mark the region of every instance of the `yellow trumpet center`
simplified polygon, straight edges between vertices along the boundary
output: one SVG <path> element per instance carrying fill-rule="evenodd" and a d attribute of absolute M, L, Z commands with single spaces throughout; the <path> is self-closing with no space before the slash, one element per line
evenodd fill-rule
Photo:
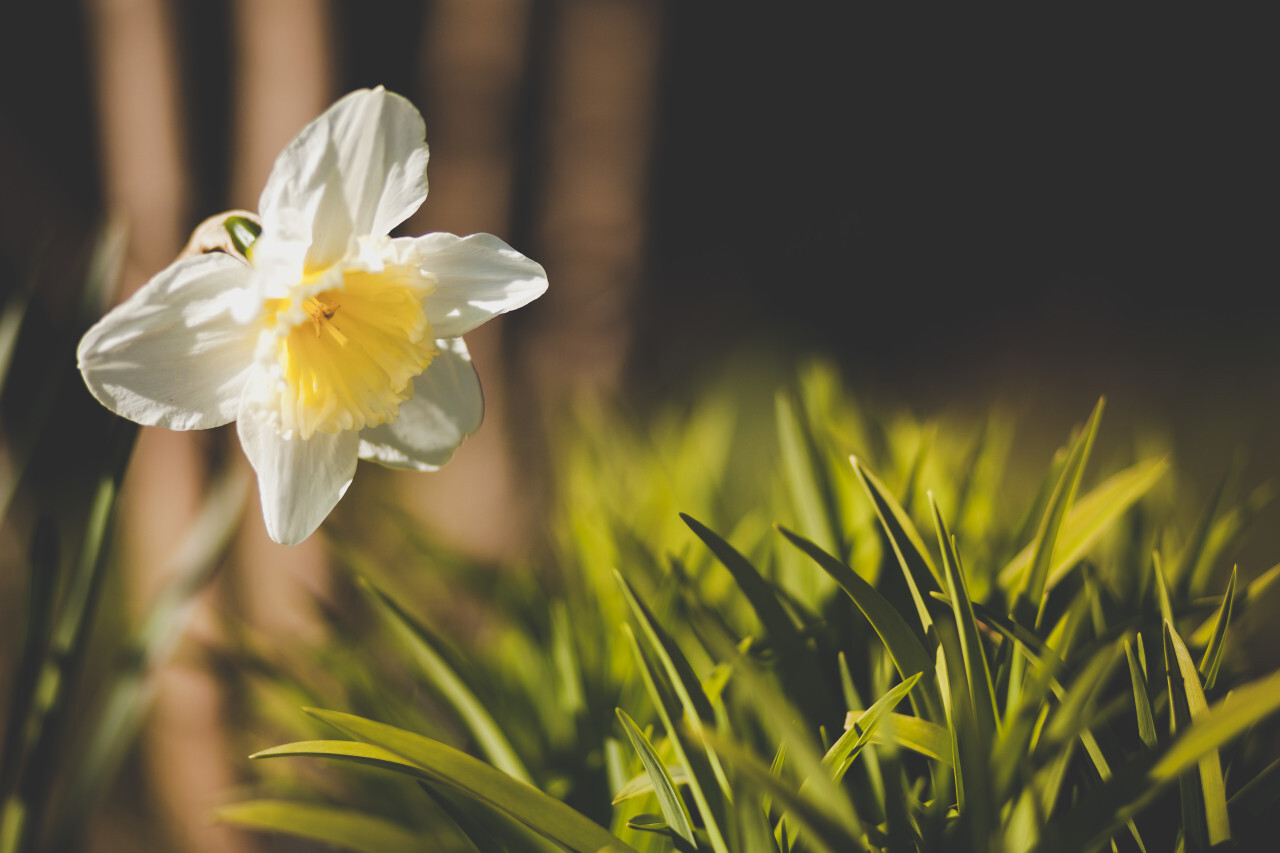
<path fill-rule="evenodd" d="M 344 273 L 342 285 L 305 297 L 298 304 L 306 318 L 298 321 L 294 297 L 267 301 L 264 320 L 277 330 L 275 357 L 281 370 L 273 407 L 278 409 L 281 431 L 307 439 L 314 434 L 356 430 L 395 421 L 401 404 L 413 395 L 413 379 L 425 370 L 437 352 L 422 304 L 423 290 L 421 276 L 411 269 L 391 267 L 377 273 L 354 271 Z M 282 319 L 293 324 L 282 329 Z"/>

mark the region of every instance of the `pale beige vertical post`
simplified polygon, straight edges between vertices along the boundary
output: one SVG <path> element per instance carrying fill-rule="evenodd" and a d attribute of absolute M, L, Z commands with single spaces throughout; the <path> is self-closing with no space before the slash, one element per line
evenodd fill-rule
<path fill-rule="evenodd" d="M 515 104 L 525 66 L 529 3 L 525 0 L 447 0 L 434 4 L 426 24 L 423 71 L 426 100 L 430 107 L 428 142 L 431 148 L 430 195 L 426 205 L 407 223 L 408 234 L 442 231 L 464 234 L 487 232 L 509 239 L 514 167 Z M 481 377 L 486 401 L 485 423 L 443 470 L 430 475 L 401 475 L 402 493 L 427 526 L 451 544 L 477 556 L 496 559 L 525 541 L 530 518 L 520 494 L 507 431 L 507 383 L 503 368 L 503 318 L 499 317 L 467 336 L 467 344 Z"/>
<path fill-rule="evenodd" d="M 189 225 L 187 167 L 183 153 L 182 108 L 169 5 L 159 0 L 89 0 L 87 7 L 94 61 L 104 192 L 109 213 L 125 223 L 130 234 L 122 284 L 126 295 L 173 260 L 185 241 L 184 229 Z M 221 697 L 215 681 L 200 668 L 176 663 L 156 673 L 158 691 L 144 735 L 146 762 L 163 820 L 174 844 L 189 852 L 244 850 L 241 833 L 211 826 L 207 815 L 232 781 L 221 731 Z M 200 503 L 204 474 L 198 436 L 146 428 L 141 435 L 124 489 L 126 566 L 131 570 L 131 596 L 137 612 L 152 600 L 165 579 L 160 575 Z"/>

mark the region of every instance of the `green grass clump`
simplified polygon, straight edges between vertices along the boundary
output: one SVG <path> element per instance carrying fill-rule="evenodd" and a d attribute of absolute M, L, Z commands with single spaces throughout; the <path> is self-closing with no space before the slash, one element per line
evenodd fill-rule
<path fill-rule="evenodd" d="M 321 756 L 351 767 L 348 775 L 293 762 L 266 762 L 258 799 L 224 808 L 223 820 L 360 850 L 760 851 L 1201 849 L 1229 842 L 1248 849 L 1280 792 L 1274 712 L 1280 708 L 1280 673 L 1253 673 L 1241 654 L 1240 618 L 1262 607 L 1279 570 L 1238 572 L 1228 562 L 1257 500 L 1232 508 L 1225 486 L 1190 525 L 1180 520 L 1192 500 L 1171 487 L 1162 456 L 1093 474 L 1090 463 L 1102 415 L 1102 402 L 1050 464 L 1039 487 L 1019 496 L 1009 419 L 994 418 L 977 431 L 867 418 L 847 400 L 832 372 L 814 368 L 775 402 L 770 432 L 717 399 L 643 429 L 623 417 L 583 416 L 560 448 L 549 549 L 536 566 L 477 566 L 444 554 L 407 525 L 393 525 L 377 546 L 335 535 L 334 552 L 357 580 L 363 607 L 334 617 L 332 640 L 321 650 L 247 650 L 259 707 L 273 730 L 298 730 L 297 704 L 323 705 L 306 740 L 258 752 L 257 758 Z M 441 624 L 471 626 L 458 645 L 445 641 Z"/>

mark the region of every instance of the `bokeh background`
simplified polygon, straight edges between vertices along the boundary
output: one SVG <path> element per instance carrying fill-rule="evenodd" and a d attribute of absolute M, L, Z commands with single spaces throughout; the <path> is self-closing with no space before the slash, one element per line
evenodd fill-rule
<path fill-rule="evenodd" d="M 468 337 L 489 402 L 486 425 L 438 476 L 373 478 L 373 487 L 397 490 L 420 523 L 460 550 L 490 560 L 521 552 L 536 536 L 547 471 L 542 450 L 556 412 L 584 392 L 620 399 L 637 411 L 690 397 L 726 371 L 770 387 L 809 356 L 836 361 L 854 394 L 887 408 L 904 407 L 921 416 L 1007 407 L 1023 421 L 1027 457 L 1041 461 L 1103 393 L 1110 399 L 1103 443 L 1147 436 L 1174 449 L 1181 474 L 1209 491 L 1233 459 L 1243 458 L 1243 490 L 1280 475 L 1277 316 L 1269 298 L 1277 285 L 1276 60 L 1265 26 L 1225 14 L 1021 16 L 907 12 L 885 17 L 858 4 L 644 2 L 640 0 L 443 0 L 439 2 L 275 0 L 53 0 L 6 4 L 0 34 L 0 281 L 5 298 L 29 288 L 32 305 L 14 364 L 61 365 L 69 377 L 55 403 L 65 454 L 28 473 L 0 547 L 10 555 L 26 549 L 22 521 L 101 446 L 89 396 L 77 392 L 72 353 L 83 323 L 75 308 L 92 246 L 106 234 L 123 261 L 117 301 L 173 259 L 198 221 L 225 208 L 253 208 L 275 154 L 307 122 L 349 89 L 383 84 L 421 107 L 431 147 L 429 200 L 402 231 L 493 232 L 546 266 L 552 287 L 543 300 Z M 225 696 L 198 660 L 169 666 L 134 772 L 144 805 L 106 822 L 94 843 L 103 849 L 249 850 L 261 842 L 209 825 L 205 813 L 238 778 L 220 733 Z M 145 431 L 129 474 L 124 537 L 130 601 L 149 601 L 215 467 L 242 464 L 226 430 L 197 436 Z M 317 629 L 295 600 L 326 585 L 320 544 L 285 550 L 269 543 L 251 509 L 229 570 L 206 607 L 231 607 L 284 638 Z M 18 373 L 5 390 L 3 429 L 20 437 L 26 413 L 48 396 L 43 372 Z M 20 623 L 14 559 L 5 558 L 0 619 Z M 1272 511 L 1250 544 L 1260 556 L 1277 554 Z M 215 619 L 195 617 L 191 642 L 216 642 Z M 164 823 L 159 835 L 141 832 L 148 816 Z"/>

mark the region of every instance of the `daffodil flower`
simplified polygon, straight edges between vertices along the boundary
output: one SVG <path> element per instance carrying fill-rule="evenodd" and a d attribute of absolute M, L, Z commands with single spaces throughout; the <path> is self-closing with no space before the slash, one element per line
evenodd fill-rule
<path fill-rule="evenodd" d="M 480 385 L 461 336 L 496 315 L 525 305 L 546 291 L 544 268 L 492 236 L 434 233 L 410 239 L 387 236 L 419 207 L 427 195 L 425 123 L 408 100 L 379 88 L 348 94 L 303 130 L 278 157 L 259 201 L 261 233 L 244 257 L 218 251 L 179 259 L 87 331 L 78 348 L 79 367 L 92 394 L 111 410 L 135 422 L 178 430 L 205 429 L 236 421 L 239 439 L 257 476 L 266 529 L 274 541 L 295 545 L 311 535 L 338 502 L 353 479 L 358 458 L 422 472 L 437 469 L 480 424 L 484 407 Z"/>

